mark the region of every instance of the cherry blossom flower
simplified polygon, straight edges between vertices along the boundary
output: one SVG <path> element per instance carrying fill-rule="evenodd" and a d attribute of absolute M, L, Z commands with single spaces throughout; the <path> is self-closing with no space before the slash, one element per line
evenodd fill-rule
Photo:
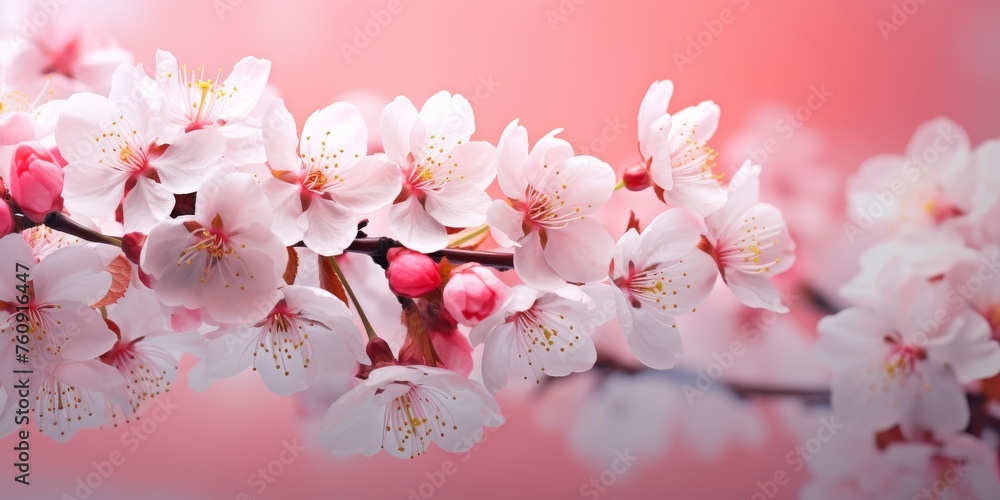
<path fill-rule="evenodd" d="M 907 442 L 893 443 L 883 450 L 876 449 L 870 436 L 855 433 L 839 436 L 808 461 L 813 477 L 802 489 L 801 497 L 806 500 L 837 500 L 845 498 L 872 500 L 887 498 L 943 498 L 984 499 L 993 498 L 1000 487 L 997 475 L 997 461 L 995 452 L 978 440 L 966 434 L 947 435 L 933 442 Z"/>
<path fill-rule="evenodd" d="M 505 386 L 511 373 L 539 384 L 543 375 L 560 377 L 590 369 L 596 361 L 596 350 L 590 336 L 599 323 L 590 316 L 592 304 L 563 297 L 555 293 L 541 291 L 519 284 L 511 290 L 509 296 L 497 313 L 473 328 L 470 335 L 473 345 L 484 344 L 482 372 L 485 385 L 493 393 Z"/>
<path fill-rule="evenodd" d="M 493 237 L 501 246 L 514 247 L 514 264 L 518 275 L 525 284 L 541 289 L 554 290 L 563 287 L 566 281 L 580 283 L 597 281 L 604 277 L 614 249 L 614 242 L 600 221 L 592 215 L 610 199 L 615 183 L 615 173 L 608 164 L 589 156 L 575 156 L 569 143 L 555 137 L 559 130 L 553 131 L 538 141 L 529 153 L 527 131 L 514 120 L 503 132 L 498 148 L 497 163 L 499 184 L 507 200 L 494 200 L 486 213 Z"/>
<path fill-rule="evenodd" d="M 635 229 L 630 229 L 618 242 L 614 256 L 611 275 L 619 321 L 631 349 L 638 359 L 648 366 L 659 369 L 672 368 L 675 356 L 683 351 L 680 334 L 674 316 L 691 312 L 706 298 L 713 288 L 718 272 L 712 258 L 697 247 L 705 228 L 703 219 L 688 210 L 676 208 L 667 211 L 655 218 L 640 235 Z"/>
<path fill-rule="evenodd" d="M 110 85 L 112 74 L 119 65 L 132 63 L 132 55 L 109 37 L 94 30 L 86 29 L 77 19 L 68 23 L 62 21 L 75 18 L 71 16 L 55 16 L 52 20 L 35 26 L 34 34 L 28 38 L 17 36 L 17 41 L 13 44 L 14 50 L 4 69 L 13 84 L 34 91 L 44 87 L 50 88 L 54 97 L 62 99 L 79 92 L 90 92 L 106 94 Z"/>
<path fill-rule="evenodd" d="M 988 223 L 1000 217 L 1000 169 L 995 167 L 1000 164 L 1000 140 L 995 139 L 986 141 L 976 148 L 973 154 L 973 160 L 977 165 L 976 177 L 980 181 L 974 202 L 975 207 L 968 217 L 974 222 L 963 229 L 963 236 L 972 246 L 979 247 L 991 243 L 1000 246 L 1000 225 Z"/>
<path fill-rule="evenodd" d="M 485 210 L 491 200 L 485 191 L 496 175 L 494 164 L 496 147 L 484 141 L 469 141 L 475 129 L 474 114 L 466 98 L 443 91 L 429 97 L 419 112 L 406 97 L 398 97 L 384 109 L 381 122 L 381 134 L 386 156 L 402 169 L 403 182 L 402 191 L 389 212 L 388 225 L 395 237 L 407 247 L 425 253 L 443 249 L 448 243 L 447 227 L 464 228 L 482 225 L 486 220 Z"/>
<path fill-rule="evenodd" d="M 836 372 L 833 384 L 833 408 L 838 417 L 843 417 L 846 423 L 874 431 L 881 431 L 898 424 L 907 435 L 923 430 L 939 432 L 955 432 L 964 429 L 969 420 L 969 410 L 961 385 L 1000 373 L 1000 344 L 992 340 L 990 326 L 982 316 L 967 308 L 949 314 L 946 298 L 948 292 L 942 282 L 931 283 L 920 277 L 909 277 L 901 280 L 882 301 L 869 307 L 850 308 L 820 321 L 818 328 L 821 337 L 818 344 L 822 360 Z"/>
<path fill-rule="evenodd" d="M 65 180 L 64 196 L 68 210 L 94 217 L 114 213 L 120 205 L 125 230 L 146 232 L 158 222 L 167 218 L 175 204 L 174 194 L 195 192 L 220 163 L 225 144 L 223 138 L 214 131 L 197 131 L 179 136 L 168 143 L 161 143 L 150 127 L 151 112 L 148 101 L 134 98 L 141 76 L 135 67 L 123 65 L 115 73 L 111 99 L 88 93 L 75 94 L 70 98 L 57 126 L 56 141 L 63 156 L 70 163 L 64 168 Z"/>
<path fill-rule="evenodd" d="M 12 271 L 17 263 L 27 267 L 24 273 L 7 272 L 1 277 L 0 304 L 0 332 L 7 340 L 0 347 L 0 369 L 9 374 L 15 359 L 15 342 L 10 342 L 16 334 L 16 324 L 28 324 L 29 332 L 27 342 L 29 365 L 39 372 L 56 363 L 70 361 L 82 361 L 95 358 L 112 347 L 116 339 L 102 319 L 100 312 L 90 307 L 104 297 L 110 287 L 111 277 L 97 252 L 87 246 L 73 246 L 58 250 L 37 264 L 30 248 L 20 234 L 11 234 L 0 239 L 0 253 Z M 22 295 L 18 285 L 27 290 L 29 301 L 23 306 L 17 298 Z M 17 312 L 17 306 L 28 307 L 26 312 Z"/>
<path fill-rule="evenodd" d="M 747 161 L 738 171 L 729 185 L 729 194 L 725 205 L 706 219 L 708 232 L 703 243 L 717 262 L 722 277 L 732 292 L 741 302 L 751 307 L 769 309 L 776 312 L 787 312 L 788 308 L 782 302 L 769 278 L 790 268 L 795 259 L 795 245 L 791 238 L 780 210 L 769 204 L 759 202 L 759 176 L 762 168 Z"/>
<path fill-rule="evenodd" d="M 125 389 L 128 406 L 124 407 L 122 414 L 139 414 L 148 407 L 147 403 L 160 394 L 167 392 L 177 377 L 179 360 L 182 353 L 203 354 L 205 341 L 201 334 L 194 332 L 186 334 L 175 334 L 168 324 L 163 314 L 158 314 L 159 304 L 152 290 L 132 286 L 117 303 L 108 307 L 106 323 L 117 336 L 117 341 L 112 348 L 99 357 L 102 362 L 116 369 L 125 378 Z"/>
<path fill-rule="evenodd" d="M 867 160 L 848 182 L 847 195 L 849 215 L 862 228 L 873 225 L 893 231 L 938 225 L 959 227 L 974 223 L 969 214 L 983 210 L 986 200 L 976 193 L 983 184 L 970 150 L 969 140 L 964 130 L 957 124 L 945 118 L 937 118 L 921 125 L 910 140 L 904 155 L 881 155 Z M 998 197 L 994 191 L 988 199 L 994 200 Z"/>
<path fill-rule="evenodd" d="M 948 296 L 949 306 L 957 302 L 966 305 L 983 316 L 991 326 L 993 338 L 1000 341 L 1000 278 L 1000 247 L 995 244 L 988 244 L 979 252 L 956 263 L 947 276 L 949 282 L 954 293 Z"/>
<path fill-rule="evenodd" d="M 688 208 L 703 216 L 707 216 L 722 207 L 726 199 L 726 191 L 719 181 L 722 176 L 713 172 L 717 153 L 707 145 L 718 127 L 720 108 L 712 101 L 705 101 L 696 106 L 686 108 L 672 115 L 667 113 L 667 108 L 673 93 L 673 85 L 670 80 L 653 82 L 641 104 L 639 112 L 639 148 L 644 168 L 657 189 L 658 196 L 669 205 Z"/>
<path fill-rule="evenodd" d="M 951 231 L 941 229 L 915 232 L 884 241 L 869 248 L 861 255 L 859 261 L 860 269 L 855 276 L 841 287 L 840 294 L 855 304 L 874 303 L 884 297 L 888 287 L 903 276 L 920 276 L 928 280 L 949 273 L 961 261 L 975 261 L 980 257 L 975 250 L 969 248 L 962 242 L 957 234 Z"/>
<path fill-rule="evenodd" d="M 219 179 L 198 192 L 195 214 L 161 222 L 150 231 L 140 257 L 141 269 L 154 279 L 153 288 L 159 301 L 168 306 L 182 306 L 191 310 L 201 309 L 216 321 L 234 324 L 256 322 L 265 316 L 278 299 L 278 283 L 286 268 L 288 257 L 287 250 L 271 229 L 271 209 L 262 191 L 254 179 L 246 174 L 232 174 Z"/>
<path fill-rule="evenodd" d="M 101 427 L 114 417 L 110 409 L 117 405 L 129 409 L 126 398 L 126 379 L 118 370 L 96 359 L 59 364 L 37 382 L 37 392 L 34 403 L 34 410 L 40 431 L 48 435 L 58 442 L 65 442 L 72 438 L 80 429 Z"/>
<path fill-rule="evenodd" d="M 288 246 L 302 240 L 311 249 L 322 255 L 338 255 L 353 241 L 357 233 L 358 212 L 371 212 L 391 203 L 399 192 L 401 180 L 398 168 L 381 156 L 367 156 L 367 131 L 362 115 L 353 105 L 337 103 L 314 113 L 307 119 L 296 153 L 296 129 L 294 120 L 279 99 L 268 108 L 264 121 L 269 132 L 264 143 L 272 176 L 264 179 L 262 185 L 275 210 L 274 230 Z"/>
<path fill-rule="evenodd" d="M 287 395 L 307 389 L 320 372 L 334 372 L 347 373 L 354 369 L 356 363 L 368 363 L 361 334 L 353 323 L 350 311 L 339 299 L 322 289 L 299 286 L 285 286 L 280 291 L 280 298 L 268 315 L 258 323 L 226 326 L 211 334 L 205 359 L 206 373 L 210 378 L 220 379 L 232 376 L 252 366 L 269 390 L 280 395 Z"/>
<path fill-rule="evenodd" d="M 331 406 L 320 430 L 320 442 L 324 449 L 341 456 L 359 453 L 370 457 L 382 450 L 397 458 L 412 458 L 426 453 L 432 442 L 444 451 L 455 453 L 468 451 L 483 438 L 484 427 L 497 427 L 505 421 L 495 401 L 478 383 L 448 370 L 421 366 L 405 366 L 391 365 L 373 370 L 367 378 Z"/>
<path fill-rule="evenodd" d="M 264 162 L 264 151 L 252 145 L 260 144 L 261 130 L 259 122 L 255 124 L 249 115 L 261 98 L 269 77 L 271 61 L 246 56 L 235 64 L 231 73 L 223 81 L 221 67 L 214 79 L 206 76 L 204 64 L 197 68 L 189 68 L 185 65 L 178 66 L 177 60 L 170 52 L 158 50 L 156 54 L 156 81 L 163 97 L 162 116 L 169 125 L 168 136 L 209 128 L 215 129 L 226 138 L 226 158 L 235 165 Z"/>

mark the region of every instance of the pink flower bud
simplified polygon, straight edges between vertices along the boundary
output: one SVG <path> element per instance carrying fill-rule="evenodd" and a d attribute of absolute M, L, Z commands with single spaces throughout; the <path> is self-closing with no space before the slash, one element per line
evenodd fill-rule
<path fill-rule="evenodd" d="M 429 256 L 407 249 L 395 248 L 388 253 L 389 266 L 386 272 L 390 287 L 397 295 L 412 298 L 417 298 L 438 288 L 441 280 L 437 264 Z"/>
<path fill-rule="evenodd" d="M 6 201 L 0 200 L 0 237 L 5 236 L 13 231 L 14 227 L 14 221 L 9 206 Z"/>
<path fill-rule="evenodd" d="M 27 217 L 35 222 L 42 222 L 47 212 L 62 211 L 63 201 L 61 194 L 63 187 L 63 173 L 60 163 L 61 158 L 38 144 L 22 144 L 15 151 L 11 166 L 11 196 Z"/>
<path fill-rule="evenodd" d="M 467 326 L 475 326 L 481 321 L 496 312 L 504 300 L 506 287 L 489 269 L 475 264 L 458 268 L 451 276 L 443 291 L 443 304 L 447 311 L 460 323 Z"/>
<path fill-rule="evenodd" d="M 142 248 L 146 241 L 148 235 L 138 232 L 126 233 L 122 238 L 122 250 L 127 259 L 134 264 L 139 265 L 141 256 Z"/>

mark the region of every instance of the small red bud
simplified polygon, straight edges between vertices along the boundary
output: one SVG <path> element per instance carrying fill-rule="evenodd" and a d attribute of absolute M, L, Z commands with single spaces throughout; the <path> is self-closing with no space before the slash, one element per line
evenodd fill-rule
<path fill-rule="evenodd" d="M 645 165 L 638 164 L 627 168 L 623 175 L 623 179 L 625 188 L 631 191 L 641 191 L 647 189 L 651 184 L 651 179 L 648 170 Z"/>

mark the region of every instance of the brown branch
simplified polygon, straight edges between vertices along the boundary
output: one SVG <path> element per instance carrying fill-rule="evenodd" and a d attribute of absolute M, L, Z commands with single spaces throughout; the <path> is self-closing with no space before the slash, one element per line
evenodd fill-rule
<path fill-rule="evenodd" d="M 829 405 L 831 392 L 827 389 L 802 389 L 786 387 L 767 387 L 720 380 L 719 383 L 740 399 L 771 398 L 783 397 L 797 399 L 808 405 Z M 513 269 L 513 258 L 511 254 L 485 251 L 454 249 L 445 249 L 428 255 L 439 261 L 444 258 L 454 263 L 475 263 L 502 270 Z M 92 242 L 121 246 L 121 239 L 96 232 L 73 221 L 61 213 L 52 212 L 45 217 L 44 224 L 50 228 Z M 384 263 L 389 249 L 403 247 L 399 242 L 387 237 L 368 237 L 359 232 L 359 236 L 345 251 L 371 256 L 376 262 Z M 972 432 L 986 428 L 1000 429 L 1000 421 L 985 412 L 985 402 L 982 396 L 967 394 L 973 415 L 968 429 Z M 600 356 L 593 368 L 606 374 L 617 372 L 632 375 L 647 372 L 647 368 L 623 364 L 610 357 Z M 38 226 L 22 214 L 15 214 L 16 228 L 23 229 Z M 293 246 L 305 246 L 300 242 Z M 547 383 L 556 379 L 547 379 Z"/>
<path fill-rule="evenodd" d="M 450 262 L 459 263 L 478 263 L 482 265 L 500 270 L 508 270 L 513 269 L 513 255 L 508 253 L 472 250 L 454 249 L 445 249 L 427 255 L 438 261 L 446 257 Z M 63 213 L 53 212 L 46 215 L 44 224 L 52 229 L 84 239 L 88 241 L 121 246 L 121 239 L 105 235 L 85 227 L 68 218 Z M 401 243 L 386 237 L 359 237 L 344 251 L 354 253 L 363 254 L 375 258 L 385 259 L 387 252 L 392 248 L 404 247 Z M 26 229 L 37 225 L 21 215 L 17 214 L 18 219 Z M 299 242 L 292 246 L 303 247 L 303 243 Z"/>

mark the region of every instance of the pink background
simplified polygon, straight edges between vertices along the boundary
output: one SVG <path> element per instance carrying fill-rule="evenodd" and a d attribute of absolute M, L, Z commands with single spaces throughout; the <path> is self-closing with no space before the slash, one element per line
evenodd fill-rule
<path fill-rule="evenodd" d="M 727 144 L 755 144 L 745 138 L 780 136 L 766 109 L 790 110 L 806 103 L 814 86 L 834 93 L 805 123 L 766 163 L 789 165 L 771 174 L 805 186 L 816 179 L 796 173 L 796 161 L 829 166 L 840 180 L 866 158 L 882 152 L 901 152 L 917 124 L 936 115 L 948 115 L 966 127 L 975 143 L 1000 135 L 1000 29 L 1000 4 L 984 0 L 960 2 L 928 0 L 884 41 L 878 26 L 879 19 L 891 22 L 894 1 L 812 2 L 748 0 L 678 1 L 542 0 L 465 1 L 453 0 L 399 0 L 402 8 L 350 62 L 341 51 L 391 1 L 229 1 L 237 6 L 219 16 L 216 8 L 227 0 L 169 1 L 87 2 L 86 15 L 149 66 L 157 48 L 167 49 L 189 64 L 229 67 L 246 54 L 273 60 L 272 80 L 299 121 L 347 92 L 364 89 L 389 98 L 402 93 L 418 104 L 440 88 L 471 96 L 480 91 L 476 112 L 479 138 L 495 142 L 507 122 L 519 117 L 534 140 L 555 127 L 566 128 L 563 137 L 622 169 L 635 159 L 635 113 L 651 81 L 669 78 L 675 82 L 674 109 L 712 98 L 723 108 L 723 122 L 714 142 L 727 169 L 746 157 L 746 151 L 724 149 Z M 255 498 L 405 498 L 449 459 L 458 471 L 435 490 L 434 498 L 572 498 L 603 468 L 573 454 L 564 435 L 539 430 L 530 398 L 511 393 L 499 397 L 509 423 L 493 433 L 467 461 L 435 451 L 412 462 L 385 458 L 338 460 L 310 446 L 258 496 L 248 482 L 252 473 L 278 457 L 285 440 L 307 444 L 311 430 L 300 429 L 295 399 L 272 396 L 255 377 L 244 374 L 198 394 L 189 390 L 183 378 L 166 397 L 178 407 L 133 452 L 123 439 L 124 428 L 83 432 L 64 446 L 34 435 L 32 487 L 25 489 L 3 474 L 3 498 L 59 498 L 116 450 L 126 457 L 90 498 L 236 498 L 243 491 Z M 601 497 L 748 498 L 758 490 L 754 483 L 788 467 L 783 458 L 798 440 L 781 420 L 769 417 L 766 447 L 732 444 L 719 459 L 698 458 L 678 440 L 660 456 L 643 457 Z M 733 21 L 722 28 L 690 63 L 679 68 L 673 58 L 726 10 Z M 776 496 L 790 499 L 808 475 L 803 469 Z M 659 209 L 649 192 L 626 198 L 649 212 Z M 627 126 L 601 150 L 604 129 L 615 120 Z M 546 11 L 558 12 L 562 3 L 565 20 L 552 25 Z M 1 462 L 12 456 L 10 437 L 2 440 Z M 499 85 L 490 93 L 481 82 L 491 80 Z M 611 229 L 625 221 L 605 219 Z M 810 140 L 806 153 L 796 144 Z"/>

